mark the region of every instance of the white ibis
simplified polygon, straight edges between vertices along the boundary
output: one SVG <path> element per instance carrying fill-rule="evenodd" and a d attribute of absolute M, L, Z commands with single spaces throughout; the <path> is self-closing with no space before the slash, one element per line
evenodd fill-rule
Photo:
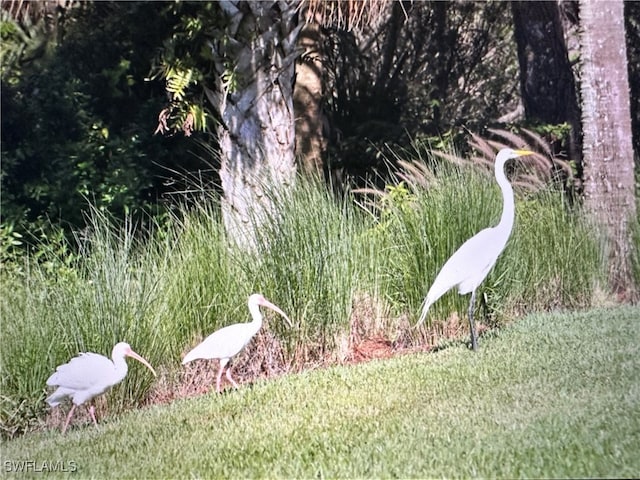
<path fill-rule="evenodd" d="M 223 371 L 232 358 L 244 349 L 253 337 L 260 329 L 262 325 L 262 316 L 259 309 L 260 306 L 269 308 L 282 315 L 291 327 L 291 322 L 287 315 L 278 307 L 267 300 L 261 294 L 252 294 L 248 300 L 248 307 L 253 320 L 247 323 L 238 323 L 221 328 L 210 335 L 202 342 L 185 355 L 182 361 L 182 365 L 197 359 L 220 359 L 219 368 L 216 381 L 216 389 L 219 394 L 221 390 L 221 383 Z M 238 385 L 231 376 L 231 367 L 226 369 L 226 376 L 236 389 Z"/>
<path fill-rule="evenodd" d="M 131 349 L 130 345 L 124 342 L 119 342 L 112 349 L 112 360 L 102 355 L 90 352 L 86 353 L 81 353 L 65 364 L 58 366 L 55 372 L 48 379 L 46 383 L 49 386 L 59 387 L 46 399 L 50 406 L 54 407 L 60 404 L 67 397 L 71 399 L 73 403 L 65 422 L 62 432 L 64 435 L 76 407 L 103 393 L 113 386 L 121 382 L 126 376 L 128 369 L 125 357 L 126 355 L 139 361 L 152 371 L 155 377 L 156 372 L 146 360 Z M 97 427 L 94 405 L 90 405 L 89 412 L 94 423 Z"/>
<path fill-rule="evenodd" d="M 534 153 L 527 150 L 514 150 L 506 148 L 498 152 L 495 163 L 495 175 L 497 182 L 501 189 L 503 198 L 503 209 L 501 218 L 497 226 L 484 229 L 466 241 L 448 260 L 442 268 L 428 292 L 423 304 L 421 315 L 417 324 L 420 325 L 425 319 L 431 305 L 450 289 L 457 286 L 459 294 L 472 293 L 468 312 L 469 318 L 472 349 L 477 351 L 477 337 L 473 317 L 476 290 L 494 266 L 499 256 L 505 248 L 513 227 L 515 214 L 514 197 L 513 191 L 504 172 L 505 163 L 509 160 Z"/>

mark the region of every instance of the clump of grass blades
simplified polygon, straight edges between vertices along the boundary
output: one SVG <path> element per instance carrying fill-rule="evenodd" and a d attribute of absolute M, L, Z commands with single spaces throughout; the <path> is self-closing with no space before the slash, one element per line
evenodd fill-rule
<path fill-rule="evenodd" d="M 337 339 L 349 333 L 349 320 L 355 295 L 365 282 L 372 259 L 368 257 L 370 251 L 364 245 L 366 238 L 364 234 L 367 220 L 364 214 L 345 198 L 337 200 L 328 189 L 316 179 L 299 178 L 295 186 L 287 190 L 270 193 L 275 211 L 260 235 L 259 252 L 255 262 L 245 263 L 248 277 L 253 278 L 259 289 L 276 292 L 281 305 L 297 323 L 297 329 L 281 333 L 288 337 L 290 352 L 304 360 L 316 361 L 335 348 Z"/>
<path fill-rule="evenodd" d="M 183 207 L 179 216 L 174 219 L 174 234 L 176 239 L 167 253 L 167 266 L 162 281 L 162 288 L 165 293 L 164 303 L 166 309 L 163 315 L 163 327 L 169 343 L 168 350 L 172 358 L 178 358 L 197 342 L 213 331 L 225 325 L 239 321 L 237 317 L 244 318 L 245 311 L 238 315 L 237 309 L 245 307 L 244 301 L 252 292 L 245 285 L 243 273 L 237 252 L 228 245 L 223 226 L 218 205 L 214 198 L 203 198 L 196 208 L 189 209 Z"/>
<path fill-rule="evenodd" d="M 516 207 L 516 224 L 513 235 L 501 261 L 496 267 L 495 278 L 505 285 L 496 299 L 503 309 L 515 313 L 563 308 L 579 308 L 592 305 L 594 291 L 604 284 L 604 264 L 598 242 L 578 206 L 570 210 L 561 194 L 553 189 L 547 188 L 528 198 L 521 198 Z"/>

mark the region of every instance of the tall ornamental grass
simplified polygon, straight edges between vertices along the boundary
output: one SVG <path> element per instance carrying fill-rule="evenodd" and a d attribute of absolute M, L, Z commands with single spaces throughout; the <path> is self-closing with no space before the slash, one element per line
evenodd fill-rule
<path fill-rule="evenodd" d="M 133 225 L 126 223 L 115 229 L 110 219 L 94 210 L 88 227 L 78 245 L 81 256 L 70 269 L 64 260 L 50 256 L 38 259 L 24 258 L 19 269 L 3 270 L 2 320 L 1 409 L 3 433 L 10 435 L 21 429 L 21 422 L 27 421 L 15 413 L 24 411 L 25 405 L 31 405 L 31 411 L 42 411 L 47 393 L 45 382 L 57 365 L 67 362 L 80 351 L 91 351 L 109 356 L 114 345 L 119 341 L 128 341 L 134 349 L 156 366 L 165 355 L 156 333 L 161 297 L 156 274 L 158 262 L 147 245 L 139 242 Z M 139 401 L 151 385 L 152 377 L 145 367 L 130 364 L 130 371 L 125 381 L 114 390 L 112 407 L 121 408 Z"/>
<path fill-rule="evenodd" d="M 502 206 L 500 193 L 493 176 L 470 167 L 454 166 L 429 161 L 431 165 L 442 165 L 424 181 L 403 181 L 377 193 L 377 209 L 369 210 L 361 193 L 337 199 L 321 181 L 301 178 L 288 190 L 269 193 L 274 206 L 250 253 L 239 251 L 225 234 L 218 203 L 213 197 L 204 197 L 196 204 L 177 205 L 177 213 L 167 228 L 142 232 L 126 218 L 121 224 L 93 209 L 89 226 L 78 239 L 73 263 L 52 253 L 39 258 L 11 259 L 15 267 L 0 270 L 3 293 L 0 302 L 2 316 L 0 398 L 3 434 L 10 437 L 26 429 L 45 413 L 46 379 L 57 367 L 83 350 L 109 355 L 117 341 L 127 341 L 160 372 L 181 372 L 180 357 L 207 335 L 224 325 L 250 320 L 245 301 L 251 293 L 260 292 L 283 309 L 295 323 L 292 329 L 275 318 L 266 328 L 278 355 L 288 369 L 343 358 L 356 329 L 361 337 L 380 332 L 387 336 L 404 334 L 417 343 L 423 338 L 412 329 L 424 296 L 443 263 L 469 236 L 499 220 Z M 548 188 L 533 194 L 518 193 L 516 223 L 510 243 L 480 290 L 479 318 L 486 312 L 497 320 L 513 319 L 523 311 L 584 307 L 591 303 L 602 272 L 598 246 L 578 211 L 568 210 L 561 196 Z M 147 369 L 131 361 L 129 376 L 106 397 L 110 413 L 145 400 L 155 382 Z M 464 319 L 469 299 L 453 293 L 446 294 L 430 311 L 428 322 L 445 320 L 455 314 Z M 164 389 L 176 389 L 181 375 L 163 375 Z M 255 351 L 243 362 L 258 362 L 265 352 Z"/>
<path fill-rule="evenodd" d="M 597 238 L 577 207 L 570 209 L 558 189 L 546 185 L 534 192 L 515 187 L 516 219 L 507 247 L 486 279 L 479 288 L 476 307 L 480 309 L 480 317 L 487 316 L 499 321 L 528 311 L 585 307 L 591 304 L 593 293 L 601 287 L 603 263 Z M 484 228 L 497 225 L 502 211 L 502 197 L 492 171 L 466 166 L 441 166 L 435 179 L 426 179 L 414 171 L 412 175 L 403 175 L 404 181 L 385 194 L 380 217 L 385 222 L 381 226 L 383 250 L 388 254 L 378 257 L 386 262 L 385 275 L 380 279 L 386 284 L 380 289 L 398 302 L 417 319 L 424 296 L 447 259 L 469 238 Z M 466 315 L 470 295 L 461 296 L 453 289 L 432 306 L 428 319 L 445 319 L 454 313 L 461 318 Z"/>
<path fill-rule="evenodd" d="M 296 323 L 296 328 L 286 333 L 293 342 L 298 357 L 313 361 L 334 350 L 349 331 L 351 317 L 360 297 L 361 292 L 375 283 L 373 277 L 377 253 L 371 249 L 367 233 L 371 223 L 364 212 L 346 197 L 337 199 L 319 180 L 300 178 L 294 187 L 284 192 L 272 192 L 273 214 L 259 236 L 259 249 L 255 259 L 245 263 L 248 276 L 260 289 L 276 292 L 283 306 Z"/>

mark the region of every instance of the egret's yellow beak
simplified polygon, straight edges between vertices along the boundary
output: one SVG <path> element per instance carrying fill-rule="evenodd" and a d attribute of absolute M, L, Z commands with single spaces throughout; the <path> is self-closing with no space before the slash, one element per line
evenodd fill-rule
<path fill-rule="evenodd" d="M 515 153 L 519 156 L 533 155 L 535 152 L 527 150 L 514 150 L 514 154 Z"/>

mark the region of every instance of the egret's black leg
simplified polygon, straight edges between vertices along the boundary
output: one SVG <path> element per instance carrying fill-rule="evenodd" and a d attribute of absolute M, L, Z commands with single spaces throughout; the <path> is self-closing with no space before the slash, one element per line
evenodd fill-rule
<path fill-rule="evenodd" d="M 487 296 L 484 292 L 481 296 L 483 314 L 485 322 L 488 321 L 489 317 L 489 308 L 487 300 Z"/>
<path fill-rule="evenodd" d="M 470 328 L 471 340 L 472 349 L 477 352 L 477 335 L 474 322 L 473 315 L 475 300 L 476 294 L 476 290 L 473 290 L 470 302 L 469 311 L 468 310 Z"/>

